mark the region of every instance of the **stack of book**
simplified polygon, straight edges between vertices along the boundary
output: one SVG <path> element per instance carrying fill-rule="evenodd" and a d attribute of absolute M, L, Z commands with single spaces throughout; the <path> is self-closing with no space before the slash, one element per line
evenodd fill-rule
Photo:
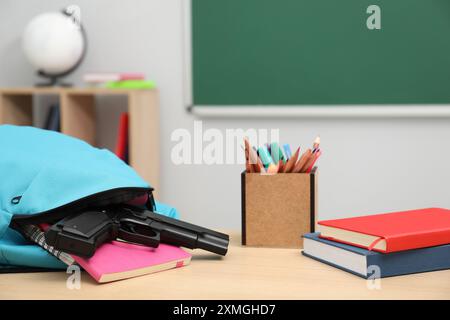
<path fill-rule="evenodd" d="M 312 258 L 362 277 L 371 279 L 415 273 L 446 269 L 450 269 L 450 210 L 437 208 L 424 209 L 390 213 L 323 221 L 318 222 L 318 232 L 304 235 L 304 244 L 303 255 Z"/>
<path fill-rule="evenodd" d="M 141 73 L 88 73 L 83 76 L 84 82 L 90 87 L 101 87 L 113 89 L 151 89 L 155 87 L 155 83 L 149 80 L 145 80 L 145 75 Z"/>

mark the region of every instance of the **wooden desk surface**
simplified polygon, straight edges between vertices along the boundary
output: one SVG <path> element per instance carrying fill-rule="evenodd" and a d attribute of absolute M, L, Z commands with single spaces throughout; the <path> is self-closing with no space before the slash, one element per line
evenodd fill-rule
<path fill-rule="evenodd" d="M 9 274 L 0 274 L 0 299 L 450 299 L 450 270 L 425 273 L 381 279 L 381 289 L 368 289 L 366 280 L 302 256 L 299 250 L 289 249 L 269 249 L 241 247 L 239 236 L 234 235 L 227 256 L 223 258 L 197 250 L 189 266 L 112 283 L 98 284 L 83 272 L 81 279 L 81 289 L 66 289 L 66 281 L 69 275 L 64 272 Z"/>

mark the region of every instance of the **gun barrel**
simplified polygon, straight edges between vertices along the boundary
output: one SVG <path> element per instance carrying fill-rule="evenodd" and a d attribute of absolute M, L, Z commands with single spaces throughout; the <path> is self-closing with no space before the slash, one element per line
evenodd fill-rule
<path fill-rule="evenodd" d="M 161 242 L 173 245 L 180 246 L 192 249 L 201 249 L 222 255 L 226 255 L 229 242 L 229 235 L 218 233 L 214 231 L 208 232 L 209 230 L 205 229 L 200 232 L 191 229 L 187 226 L 182 226 L 182 222 L 178 221 L 178 225 L 174 225 L 167 222 L 153 221 L 149 226 L 160 233 Z"/>
<path fill-rule="evenodd" d="M 192 249 L 198 248 L 221 255 L 226 255 L 229 243 L 229 235 L 205 228 L 182 221 L 166 217 L 156 213 L 147 211 L 147 216 L 151 221 L 150 226 L 161 232 L 161 241 L 170 244 L 182 246 Z"/>
<path fill-rule="evenodd" d="M 202 249 L 221 255 L 225 256 L 228 250 L 229 238 L 218 237 L 210 234 L 200 234 L 197 240 L 197 244 L 198 248 Z"/>

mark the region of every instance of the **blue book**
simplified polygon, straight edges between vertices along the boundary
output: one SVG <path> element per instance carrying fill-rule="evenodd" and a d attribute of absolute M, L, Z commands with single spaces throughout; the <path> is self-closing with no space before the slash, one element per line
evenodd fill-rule
<path fill-rule="evenodd" d="M 445 269 L 450 269 L 450 244 L 432 247 L 389 253 L 380 253 L 320 238 L 318 233 L 310 233 L 304 235 L 304 241 L 302 254 L 306 256 L 362 277 L 371 279 L 402 275 L 423 272 L 433 271 Z"/>

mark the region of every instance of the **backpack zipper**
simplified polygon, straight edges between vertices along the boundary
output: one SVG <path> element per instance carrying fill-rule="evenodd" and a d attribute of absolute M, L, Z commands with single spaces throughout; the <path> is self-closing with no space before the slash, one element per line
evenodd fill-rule
<path fill-rule="evenodd" d="M 56 208 L 35 214 L 18 214 L 14 215 L 11 221 L 11 225 L 14 229 L 14 224 L 35 224 L 56 222 L 73 213 L 78 212 L 88 207 L 95 206 L 104 206 L 112 204 L 117 204 L 126 202 L 145 194 L 149 194 L 149 199 L 154 199 L 152 194 L 153 188 L 128 187 L 126 188 L 120 188 L 112 189 L 87 196 L 69 203 Z"/>

